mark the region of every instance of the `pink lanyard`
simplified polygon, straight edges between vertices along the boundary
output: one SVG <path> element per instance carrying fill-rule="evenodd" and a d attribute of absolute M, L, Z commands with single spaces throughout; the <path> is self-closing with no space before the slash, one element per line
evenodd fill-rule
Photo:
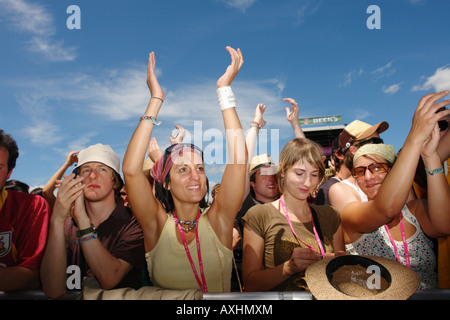
<path fill-rule="evenodd" d="M 406 238 L 403 226 L 402 218 L 402 214 L 400 213 L 399 217 L 399 221 L 401 232 L 403 244 L 405 252 L 405 255 L 406 265 L 409 269 L 410 267 L 410 262 L 407 244 Z M 395 241 L 392 236 L 390 232 L 389 227 L 386 225 L 384 226 L 388 235 L 393 246 L 396 258 L 399 263 L 401 263 L 399 255 Z"/>
<path fill-rule="evenodd" d="M 283 196 L 281 196 L 279 201 L 279 205 L 278 209 L 280 209 L 280 204 L 283 209 L 284 213 L 289 224 L 292 232 L 299 242 L 300 242 L 309 248 L 314 251 L 316 251 L 313 247 L 307 244 L 301 240 L 300 239 L 297 235 L 294 230 L 290 219 L 283 200 Z M 322 245 L 322 243 L 319 236 L 318 235 L 313 219 L 311 210 L 309 207 L 309 209 L 311 213 L 311 220 L 313 227 L 314 234 L 315 236 L 321 252 L 321 255 L 323 256 L 325 255 L 325 251 Z"/>
<path fill-rule="evenodd" d="M 196 220 L 197 222 L 195 227 L 196 237 L 196 244 L 199 264 L 201 277 L 202 277 L 202 282 L 199 277 L 194 263 L 190 253 L 186 239 L 180 224 L 174 210 L 173 214 L 182 239 L 185 250 L 195 277 L 197 282 L 201 289 L 204 293 L 208 292 L 203 266 L 201 255 L 200 244 L 198 234 L 198 226 L 200 215 L 200 209 Z"/>

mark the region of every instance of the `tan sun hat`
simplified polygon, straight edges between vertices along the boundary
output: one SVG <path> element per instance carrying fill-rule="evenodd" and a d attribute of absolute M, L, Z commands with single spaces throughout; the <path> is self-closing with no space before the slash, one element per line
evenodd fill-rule
<path fill-rule="evenodd" d="M 273 160 L 272 159 L 268 154 L 260 154 L 262 155 L 254 156 L 252 159 L 249 169 L 249 174 L 250 176 L 258 170 L 258 169 L 263 168 L 271 169 L 272 170 L 267 170 L 267 174 L 266 172 L 265 175 L 272 175 L 276 174 L 277 167 Z"/>
<path fill-rule="evenodd" d="M 355 120 L 345 127 L 341 133 L 339 137 L 339 148 L 344 149 L 348 148 L 352 145 L 357 141 L 363 140 L 369 137 L 376 132 L 380 134 L 385 131 L 389 128 L 389 124 L 385 121 L 380 122 L 373 126 L 364 122 L 359 120 Z"/>
<path fill-rule="evenodd" d="M 150 175 L 149 176 L 150 171 L 152 168 L 154 164 L 154 163 L 150 158 L 146 158 L 144 161 L 143 166 L 143 171 L 144 175 L 148 178 Z"/>
<path fill-rule="evenodd" d="M 343 256 L 325 258 L 312 264 L 306 269 L 305 276 L 310 291 L 315 299 L 320 300 L 406 300 L 420 287 L 420 279 L 417 273 L 401 264 L 396 261 L 385 258 L 373 256 L 345 255 Z"/>

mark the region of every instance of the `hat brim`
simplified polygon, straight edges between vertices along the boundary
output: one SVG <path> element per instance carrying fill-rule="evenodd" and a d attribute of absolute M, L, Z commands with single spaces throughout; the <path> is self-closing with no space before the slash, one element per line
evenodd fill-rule
<path fill-rule="evenodd" d="M 417 273 L 397 262 L 386 258 L 371 256 L 343 255 L 345 256 L 331 257 L 325 258 L 312 264 L 306 269 L 305 276 L 308 287 L 314 298 L 318 300 L 406 300 L 420 287 L 420 279 Z M 329 278 L 329 269 L 327 275 L 327 267 L 332 262 L 339 266 L 348 265 L 355 265 L 360 263 L 362 259 L 367 260 L 365 263 L 373 262 L 382 266 L 389 274 L 389 287 L 380 293 L 369 296 L 356 296 L 347 294 L 341 291 L 332 284 Z"/>
<path fill-rule="evenodd" d="M 385 121 L 383 121 L 371 127 L 363 133 L 357 138 L 357 141 L 360 141 L 366 139 L 375 133 L 381 134 L 381 133 L 385 131 L 389 128 L 389 124 Z"/>

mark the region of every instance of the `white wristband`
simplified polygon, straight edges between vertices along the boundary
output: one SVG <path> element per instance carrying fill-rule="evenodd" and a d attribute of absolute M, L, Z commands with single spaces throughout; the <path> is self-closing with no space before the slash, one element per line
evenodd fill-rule
<path fill-rule="evenodd" d="M 236 99 L 230 86 L 224 86 L 226 87 L 221 87 L 217 89 L 217 94 L 219 102 L 220 107 L 222 111 L 229 108 L 233 108 L 236 107 Z"/>

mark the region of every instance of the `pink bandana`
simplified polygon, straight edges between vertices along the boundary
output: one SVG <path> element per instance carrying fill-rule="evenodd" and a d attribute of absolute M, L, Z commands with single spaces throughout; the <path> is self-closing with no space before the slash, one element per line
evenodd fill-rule
<path fill-rule="evenodd" d="M 171 146 L 166 149 L 165 155 L 157 160 L 153 166 L 150 172 L 150 176 L 157 182 L 163 185 L 166 178 L 175 160 L 183 155 L 184 149 L 188 149 L 188 151 L 193 151 L 202 156 L 201 150 L 191 144 L 176 144 Z M 167 155 L 168 152 L 171 155 Z M 165 158 L 165 163 L 163 162 Z"/>

